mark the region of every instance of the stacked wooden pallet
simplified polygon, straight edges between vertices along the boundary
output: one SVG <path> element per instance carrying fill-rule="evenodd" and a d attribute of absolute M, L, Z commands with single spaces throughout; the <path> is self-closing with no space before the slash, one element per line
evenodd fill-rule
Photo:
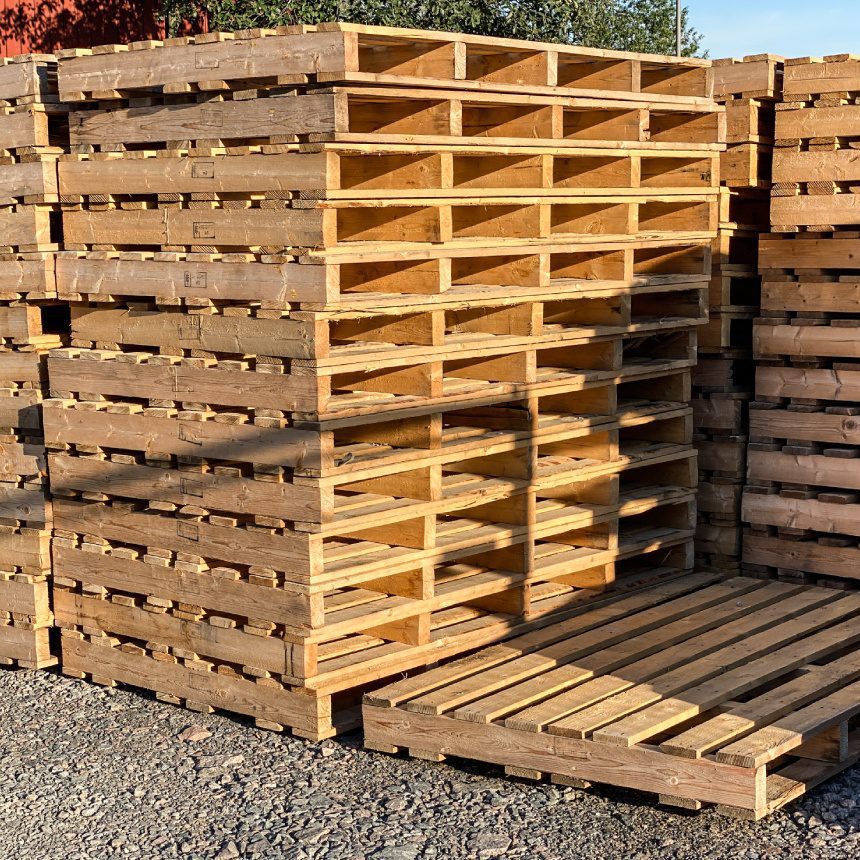
<path fill-rule="evenodd" d="M 699 334 L 699 363 L 693 374 L 694 431 L 699 458 L 698 524 L 695 543 L 699 563 L 734 572 L 740 567 L 742 528 L 741 521 L 741 494 L 746 475 L 747 407 L 753 393 L 752 324 L 760 306 L 760 280 L 757 270 L 758 238 L 769 229 L 769 206 L 775 105 L 782 93 L 782 59 L 771 55 L 756 55 L 737 60 L 731 59 L 714 61 L 714 97 L 726 105 L 726 150 L 721 157 L 721 193 L 720 236 L 715 242 L 709 301 L 709 324 Z"/>
<path fill-rule="evenodd" d="M 745 519 L 752 527 L 745 539 L 744 559 L 754 570 L 843 582 L 860 580 L 860 495 L 860 443 L 856 417 L 860 411 L 858 332 L 860 319 L 860 196 L 860 58 L 841 55 L 819 59 L 803 58 L 785 62 L 785 102 L 778 106 L 772 211 L 773 235 L 761 244 L 761 267 L 763 275 L 762 315 L 755 329 L 755 349 L 758 361 L 755 408 L 750 419 L 749 487 L 744 502 Z"/>
<path fill-rule="evenodd" d="M 58 293 L 72 304 L 72 347 L 52 353 L 46 426 L 55 499 L 56 608 L 66 673 L 143 686 L 195 708 L 217 706 L 318 739 L 355 722 L 361 687 L 573 613 L 623 574 L 683 570 L 691 566 L 696 472 L 688 398 L 718 216 L 717 162 L 722 111 L 709 97 L 709 63 L 445 34 L 335 25 L 209 36 L 61 54 L 61 96 L 86 102 L 70 116 L 72 155 L 59 164 L 66 248 L 57 261 Z"/>
<path fill-rule="evenodd" d="M 47 489 L 44 441 L 42 435 L 41 402 L 47 391 L 46 359 L 48 350 L 62 345 L 68 318 L 56 306 L 53 264 L 59 213 L 56 166 L 65 132 L 64 114 L 56 96 L 56 61 L 52 56 L 26 55 L 0 62 L 0 340 L 0 539 L 0 664 L 39 667 L 54 664 L 48 641 L 52 618 L 49 606 L 50 542 L 51 509 Z"/>

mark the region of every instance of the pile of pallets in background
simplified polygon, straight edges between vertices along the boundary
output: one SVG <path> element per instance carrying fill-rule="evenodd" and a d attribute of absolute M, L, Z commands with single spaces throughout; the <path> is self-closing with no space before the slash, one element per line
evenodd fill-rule
<path fill-rule="evenodd" d="M 52 399 L 45 406 L 55 517 L 55 607 L 66 673 L 147 687 L 171 701 L 250 714 L 260 723 L 318 739 L 357 722 L 360 691 L 369 684 L 576 613 L 615 579 L 676 574 L 692 567 L 696 465 L 688 400 L 718 218 L 717 163 L 723 111 L 710 98 L 710 63 L 447 34 L 325 24 L 60 53 L 60 97 L 82 103 L 70 116 L 72 154 L 59 164 L 65 245 L 57 260 L 58 293 L 71 304 L 72 342 L 48 360 Z"/>
<path fill-rule="evenodd" d="M 769 231 L 769 209 L 775 105 L 782 92 L 783 59 L 769 54 L 714 61 L 714 97 L 726 106 L 726 150 L 721 157 L 721 202 L 720 235 L 715 242 L 709 301 L 710 320 L 699 336 L 699 362 L 693 374 L 694 433 L 699 457 L 699 481 L 696 555 L 698 563 L 737 572 L 740 566 L 742 530 L 741 519 L 741 496 L 746 475 L 747 405 L 753 394 L 752 324 L 760 309 L 760 280 L 757 269 L 759 235 Z"/>
<path fill-rule="evenodd" d="M 773 233 L 761 245 L 762 317 L 754 327 L 757 364 L 756 400 L 750 413 L 749 485 L 744 499 L 744 518 L 752 527 L 745 537 L 744 560 L 750 569 L 795 578 L 842 582 L 860 579 L 860 436 L 857 417 L 860 409 L 860 194 L 860 59 L 847 54 L 819 59 L 804 58 L 786 61 L 784 103 L 777 107 L 772 213 Z"/>
<path fill-rule="evenodd" d="M 0 540 L 0 665 L 43 667 L 57 662 L 50 652 L 49 633 L 52 623 L 49 601 L 51 507 L 48 492 L 40 402 L 47 393 L 47 350 L 61 346 L 68 319 L 56 302 L 52 258 L 57 247 L 59 210 L 56 165 L 66 135 L 64 113 L 56 95 L 56 61 L 52 56 L 26 55 L 0 62 L 0 340 Z"/>

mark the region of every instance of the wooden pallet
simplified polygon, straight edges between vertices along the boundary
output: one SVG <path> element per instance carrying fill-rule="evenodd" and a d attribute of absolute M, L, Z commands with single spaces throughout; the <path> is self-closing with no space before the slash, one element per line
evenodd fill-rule
<path fill-rule="evenodd" d="M 690 591 L 685 596 L 652 589 L 657 605 L 627 612 L 620 621 L 603 608 L 401 681 L 364 697 L 365 746 L 390 753 L 402 749 L 437 761 L 450 756 L 502 764 L 510 774 L 535 778 L 548 773 L 566 784 L 604 783 L 656 793 L 664 804 L 692 808 L 715 803 L 720 812 L 758 820 L 860 758 L 855 725 L 860 708 L 858 656 L 860 597 L 833 590 L 737 578 L 710 585 L 690 576 Z"/>
<path fill-rule="evenodd" d="M 486 145 L 550 145 L 556 147 L 636 148 L 697 150 L 704 153 L 719 151 L 725 116 L 713 103 L 677 105 L 631 101 L 442 90 L 339 86 L 316 88 L 297 95 L 294 87 L 281 91 L 257 91 L 257 98 L 174 98 L 148 106 L 70 112 L 69 133 L 72 147 L 100 147 L 107 150 L 151 148 L 151 144 L 172 142 L 168 149 L 208 148 L 247 143 L 343 142 L 349 143 L 461 145 L 469 141 Z"/>
<path fill-rule="evenodd" d="M 301 253 L 303 249 L 354 250 L 368 244 L 374 248 L 406 249 L 426 243 L 471 247 L 495 243 L 527 248 L 529 242 L 592 241 L 597 232 L 612 241 L 658 238 L 667 243 L 696 234 L 706 237 L 717 235 L 717 197 L 698 194 L 626 196 L 599 196 L 552 198 L 503 197 L 430 200 L 426 199 L 298 201 L 276 207 L 243 203 L 210 203 L 205 210 L 148 205 L 134 210 L 68 211 L 63 214 L 64 240 L 70 248 L 162 247 L 166 250 L 219 251 L 254 251 L 266 253 Z"/>
<path fill-rule="evenodd" d="M 61 51 L 60 90 L 64 101 L 117 99 L 131 93 L 216 92 L 252 87 L 319 82 L 342 82 L 397 86 L 454 87 L 484 91 L 567 94 L 604 98 L 618 97 L 685 102 L 706 101 L 711 95 L 710 63 L 704 60 L 641 54 L 481 36 L 340 23 L 329 23 L 206 35 Z"/>
<path fill-rule="evenodd" d="M 349 144 L 328 143 L 242 146 L 240 155 L 212 148 L 195 155 L 154 149 L 123 153 L 94 153 L 63 156 L 59 165 L 59 188 L 65 202 L 84 200 L 91 205 L 130 198 L 135 195 L 168 195 L 168 200 L 181 200 L 183 195 L 260 193 L 275 199 L 366 199 L 405 197 L 485 197 L 492 193 L 505 197 L 616 193 L 667 193 L 714 186 L 717 181 L 717 155 L 679 148 L 669 151 L 633 147 L 600 152 L 592 148 L 529 146 L 492 147 L 480 144 L 427 146 L 411 144 Z"/>
<path fill-rule="evenodd" d="M 688 240 L 602 241 L 598 239 L 574 244 L 531 243 L 521 248 L 512 242 L 485 247 L 429 248 L 391 253 L 364 246 L 361 253 L 329 255 L 317 253 L 302 256 L 158 252 L 154 251 L 61 251 L 56 256 L 57 293 L 65 300 L 78 301 L 87 296 L 98 296 L 109 302 L 112 295 L 158 298 L 162 304 L 180 301 L 199 304 L 215 300 L 261 301 L 281 307 L 293 304 L 316 310 L 376 309 L 388 306 L 424 310 L 430 305 L 466 304 L 492 297 L 523 297 L 542 290 L 546 297 L 557 291 L 612 287 L 623 289 L 633 284 L 658 285 L 709 277 L 712 258 L 707 238 Z"/>

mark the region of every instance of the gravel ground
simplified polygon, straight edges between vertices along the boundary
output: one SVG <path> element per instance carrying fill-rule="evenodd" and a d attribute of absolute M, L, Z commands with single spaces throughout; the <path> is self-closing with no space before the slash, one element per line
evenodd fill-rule
<path fill-rule="evenodd" d="M 249 722 L 219 715 L 203 716 L 157 702 L 147 694 L 125 690 L 107 690 L 50 672 L 0 671 L 0 857 L 21 860 L 101 860 L 105 858 L 223 860 L 242 858 L 415 860 L 502 857 L 529 860 L 624 860 L 814 858 L 860 858 L 860 769 L 855 768 L 763 822 L 748 825 L 712 814 L 659 812 L 648 795 L 609 789 L 589 792 L 505 779 L 498 768 L 439 765 L 362 751 L 357 733 L 319 745 L 254 728 Z"/>

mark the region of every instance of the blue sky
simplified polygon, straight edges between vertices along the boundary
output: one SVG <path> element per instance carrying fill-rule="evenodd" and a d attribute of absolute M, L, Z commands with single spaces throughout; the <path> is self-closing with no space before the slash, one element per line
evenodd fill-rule
<path fill-rule="evenodd" d="M 683 0 L 689 9 L 691 24 L 705 35 L 704 44 L 711 58 L 733 57 L 766 52 L 791 57 L 849 53 L 860 54 L 860 0 L 735 0 Z"/>

